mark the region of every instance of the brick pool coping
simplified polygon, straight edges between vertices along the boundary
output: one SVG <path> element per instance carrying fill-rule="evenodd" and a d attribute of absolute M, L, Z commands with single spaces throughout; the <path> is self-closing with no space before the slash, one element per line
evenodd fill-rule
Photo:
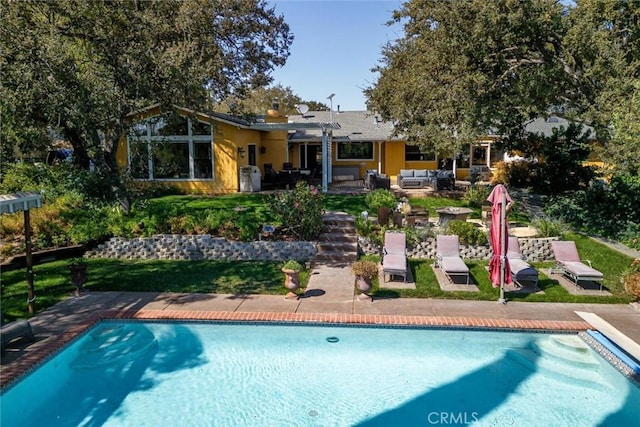
<path fill-rule="evenodd" d="M 52 339 L 45 340 L 40 347 L 29 352 L 11 364 L 3 365 L 0 380 L 0 389 L 4 389 L 19 379 L 37 365 L 54 356 L 62 348 L 99 321 L 112 319 L 163 320 L 254 322 L 320 323 L 363 325 L 413 326 L 464 328 L 485 328 L 496 329 L 571 332 L 578 332 L 593 328 L 585 321 L 560 321 L 504 319 L 464 317 L 401 315 L 374 315 L 352 314 L 312 313 L 252 312 L 181 311 L 177 310 L 103 310 L 96 312 Z"/>

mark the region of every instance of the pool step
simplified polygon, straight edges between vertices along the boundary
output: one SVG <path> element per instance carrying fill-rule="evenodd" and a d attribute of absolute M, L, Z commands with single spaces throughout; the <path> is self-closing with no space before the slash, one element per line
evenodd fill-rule
<path fill-rule="evenodd" d="M 554 336 L 541 338 L 534 342 L 527 348 L 514 349 L 508 354 L 518 363 L 530 369 L 562 381 L 566 381 L 593 388 L 610 387 L 600 374 L 601 366 L 600 361 L 589 351 L 588 347 L 579 337 L 566 335 L 561 337 Z"/>
<path fill-rule="evenodd" d="M 588 345 L 577 336 L 568 335 L 566 336 L 553 336 L 543 340 L 538 340 L 532 344 L 533 350 L 542 355 L 548 356 L 552 358 L 568 362 L 577 365 L 589 367 L 595 367 L 599 366 L 598 360 L 590 353 Z"/>
<path fill-rule="evenodd" d="M 135 325 L 110 325 L 106 327 L 97 329 L 91 333 L 80 347 L 76 359 L 71 363 L 71 367 L 77 369 L 89 369 L 102 367 L 109 365 L 131 361 L 138 358 L 150 350 L 156 347 L 157 343 L 153 334 L 148 330 Z"/>

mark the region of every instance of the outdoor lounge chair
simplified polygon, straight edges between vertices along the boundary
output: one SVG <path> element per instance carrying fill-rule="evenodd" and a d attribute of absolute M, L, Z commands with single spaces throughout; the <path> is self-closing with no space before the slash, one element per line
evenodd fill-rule
<path fill-rule="evenodd" d="M 512 280 L 519 286 L 524 286 L 522 282 L 531 282 L 535 286 L 537 286 L 539 275 L 538 271 L 526 262 L 523 258 L 520 250 L 518 238 L 513 236 L 509 236 L 507 254 L 509 264 L 512 276 Z"/>
<path fill-rule="evenodd" d="M 407 274 L 406 239 L 406 235 L 403 233 L 399 233 L 385 232 L 385 241 L 384 241 L 382 262 L 384 281 L 386 281 L 386 276 L 389 275 L 390 281 L 393 276 L 402 276 L 404 282 L 406 282 Z"/>
<path fill-rule="evenodd" d="M 466 284 L 470 284 L 470 273 L 468 268 L 460 256 L 459 245 L 459 239 L 457 235 L 437 235 L 436 267 L 441 269 L 449 279 L 452 282 L 454 282 L 452 276 L 466 276 Z"/>
<path fill-rule="evenodd" d="M 399 254 L 406 255 L 406 235 L 403 233 L 387 232 L 389 231 L 385 232 L 383 250 L 384 254 Z"/>
<path fill-rule="evenodd" d="M 580 259 L 576 246 L 574 241 L 552 241 L 551 244 L 556 264 L 556 269 L 560 270 L 564 275 L 572 279 L 577 288 L 579 285 L 579 280 L 599 282 L 601 291 L 602 287 L 603 274 L 599 271 L 591 267 L 591 262 L 587 261 L 589 265 L 584 264 Z"/>

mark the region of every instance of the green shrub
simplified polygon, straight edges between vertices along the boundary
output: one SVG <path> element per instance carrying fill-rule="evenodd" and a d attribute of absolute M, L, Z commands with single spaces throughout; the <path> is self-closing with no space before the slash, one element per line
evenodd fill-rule
<path fill-rule="evenodd" d="M 538 217 L 533 220 L 531 224 L 537 231 L 537 235 L 540 237 L 554 237 L 558 236 L 561 237 L 571 229 L 566 223 L 559 219 L 555 219 L 547 217 Z"/>
<path fill-rule="evenodd" d="M 357 234 L 363 237 L 369 237 L 373 233 L 374 227 L 373 223 L 367 218 L 362 217 L 360 214 L 355 217 L 355 226 Z"/>
<path fill-rule="evenodd" d="M 465 193 L 462 198 L 463 202 L 472 207 L 480 207 L 486 203 L 487 199 L 490 194 L 490 188 L 485 185 L 476 185 L 468 187 Z"/>
<path fill-rule="evenodd" d="M 618 239 L 627 246 L 634 249 L 640 250 L 640 224 L 631 222 L 627 222 L 627 226 L 620 234 L 619 232 Z"/>
<path fill-rule="evenodd" d="M 376 211 L 380 208 L 387 208 L 391 209 L 397 207 L 398 201 L 392 192 L 388 190 L 384 189 L 377 189 L 365 195 L 365 202 L 370 210 Z"/>
<path fill-rule="evenodd" d="M 315 240 L 319 235 L 323 226 L 322 216 L 323 210 L 323 199 L 321 194 L 316 187 L 301 181 L 290 191 L 284 191 L 278 192 L 266 199 L 266 204 L 271 213 L 281 224 L 303 240 Z"/>
<path fill-rule="evenodd" d="M 297 261 L 292 259 L 290 260 L 289 260 L 283 264 L 282 269 L 289 270 L 297 271 L 301 271 L 304 267 Z"/>
<path fill-rule="evenodd" d="M 461 244 L 474 245 L 485 245 L 488 241 L 487 234 L 476 226 L 474 223 L 458 220 L 452 220 L 447 225 L 446 234 L 454 235 L 458 235 Z"/>
<path fill-rule="evenodd" d="M 416 247 L 420 243 L 426 239 L 435 237 L 435 234 L 431 228 L 421 227 L 405 227 L 404 231 L 406 235 L 407 246 L 410 248 Z"/>
<path fill-rule="evenodd" d="M 640 224 L 640 178 L 633 176 L 614 176 L 608 186 L 602 185 L 592 185 L 587 189 L 569 193 L 555 197 L 548 202 L 545 208 L 545 214 L 550 217 L 560 219 L 576 228 L 591 234 L 595 234 L 610 238 L 617 238 L 621 230 L 625 230 L 629 223 Z"/>
<path fill-rule="evenodd" d="M 48 166 L 45 164 L 34 164 L 23 162 L 19 162 L 7 166 L 0 184 L 0 191 L 3 193 L 12 193 L 22 191 L 33 191 L 41 193 L 44 202 L 49 202 L 54 200 L 58 197 L 71 193 L 80 194 L 80 184 L 82 173 L 77 170 L 73 169 L 72 165 L 65 163 L 52 166 Z"/>

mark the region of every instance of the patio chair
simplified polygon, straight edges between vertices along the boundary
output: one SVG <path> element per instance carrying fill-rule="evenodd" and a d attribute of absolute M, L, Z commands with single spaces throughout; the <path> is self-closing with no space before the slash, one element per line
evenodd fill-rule
<path fill-rule="evenodd" d="M 590 261 L 584 260 L 590 265 L 587 265 L 581 261 L 574 241 L 552 241 L 551 244 L 556 264 L 556 269 L 561 271 L 564 275 L 572 279 L 577 288 L 579 285 L 579 281 L 592 281 L 599 282 L 600 290 L 602 290 L 603 273 L 593 268 Z"/>
<path fill-rule="evenodd" d="M 524 286 L 522 282 L 532 283 L 534 287 L 538 285 L 539 275 L 538 271 L 525 261 L 521 253 L 518 238 L 514 236 L 509 236 L 507 252 L 507 257 L 508 259 L 513 281 L 520 286 Z"/>
<path fill-rule="evenodd" d="M 404 282 L 406 282 L 407 276 L 406 238 L 405 233 L 398 233 L 386 232 L 384 241 L 382 262 L 384 282 L 386 282 L 386 276 L 389 275 L 389 280 L 392 280 L 393 276 L 402 276 Z"/>
<path fill-rule="evenodd" d="M 435 268 L 440 268 L 452 283 L 454 283 L 452 276 L 462 276 L 466 277 L 466 284 L 470 284 L 470 273 L 468 268 L 460 256 L 459 245 L 459 237 L 456 235 L 438 235 L 437 238 L 436 261 Z"/>

